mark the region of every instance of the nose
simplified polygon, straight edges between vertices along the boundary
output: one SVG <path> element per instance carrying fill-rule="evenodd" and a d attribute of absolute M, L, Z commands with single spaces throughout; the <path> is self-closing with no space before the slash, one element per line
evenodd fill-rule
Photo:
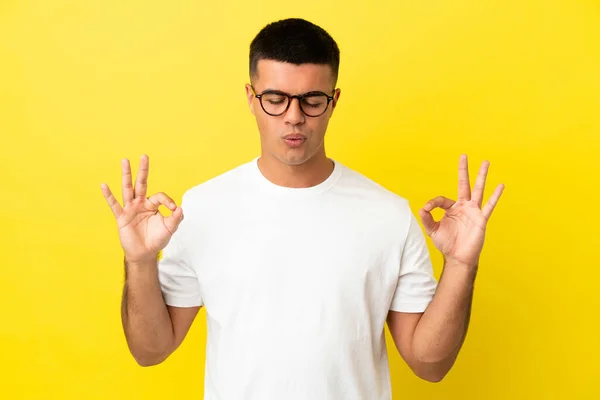
<path fill-rule="evenodd" d="M 305 116 L 300 107 L 300 100 L 296 98 L 292 98 L 288 109 L 284 115 L 284 119 L 287 124 L 294 125 L 298 125 L 303 123 L 305 119 Z"/>

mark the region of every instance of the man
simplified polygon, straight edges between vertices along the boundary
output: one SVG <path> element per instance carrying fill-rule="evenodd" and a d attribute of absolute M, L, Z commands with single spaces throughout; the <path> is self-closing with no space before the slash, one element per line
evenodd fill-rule
<path fill-rule="evenodd" d="M 488 163 L 482 164 L 474 189 L 470 189 L 466 155 L 459 160 L 458 200 L 436 197 L 418 211 L 426 232 L 444 256 L 444 269 L 439 284 L 434 278 L 425 238 L 406 200 L 327 156 L 323 145 L 327 124 L 341 96 L 336 86 L 340 52 L 335 42 L 322 28 L 299 18 L 269 23 L 250 44 L 250 83 L 246 87 L 249 106 L 258 123 L 262 155 L 185 192 L 180 207 L 163 192 L 146 197 L 149 158 L 143 155 L 134 187 L 128 160 L 123 161 L 123 208 L 105 184 L 101 188 L 116 218 L 125 258 L 126 274 L 121 317 L 130 351 L 140 365 L 149 366 L 162 362 L 180 346 L 201 306 L 206 307 L 208 333 L 206 356 L 205 399 L 390 399 L 391 393 L 384 329 L 386 322 L 399 352 L 416 375 L 433 383 L 441 380 L 452 367 L 466 334 L 476 273 L 487 222 L 504 186 L 500 185 L 483 208 L 482 203 Z M 446 211 L 441 221 L 434 221 L 430 212 L 438 206 Z M 166 218 L 157 211 L 162 204 L 173 212 Z"/>

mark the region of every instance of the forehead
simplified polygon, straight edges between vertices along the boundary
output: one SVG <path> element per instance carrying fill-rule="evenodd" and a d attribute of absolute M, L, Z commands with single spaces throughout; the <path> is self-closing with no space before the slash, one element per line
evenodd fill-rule
<path fill-rule="evenodd" d="M 312 64 L 303 64 L 299 65 L 283 62 L 263 59 L 258 62 L 257 67 L 258 77 L 254 83 L 254 88 L 260 91 L 268 89 L 274 89 L 284 91 L 290 93 L 302 93 L 312 91 L 321 91 L 329 93 L 333 88 L 333 76 L 330 65 Z"/>

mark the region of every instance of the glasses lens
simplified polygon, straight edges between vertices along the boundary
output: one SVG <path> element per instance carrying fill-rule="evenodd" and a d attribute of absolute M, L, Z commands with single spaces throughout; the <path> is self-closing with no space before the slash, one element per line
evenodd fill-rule
<path fill-rule="evenodd" d="M 262 105 L 267 113 L 275 115 L 281 114 L 286 110 L 288 101 L 287 97 L 279 94 L 273 93 L 267 93 L 263 94 L 261 99 Z"/>
<path fill-rule="evenodd" d="M 301 103 L 301 106 L 304 113 L 310 116 L 319 116 L 323 114 L 326 110 L 328 105 L 328 97 L 325 95 L 309 95 L 311 96 L 304 97 Z"/>

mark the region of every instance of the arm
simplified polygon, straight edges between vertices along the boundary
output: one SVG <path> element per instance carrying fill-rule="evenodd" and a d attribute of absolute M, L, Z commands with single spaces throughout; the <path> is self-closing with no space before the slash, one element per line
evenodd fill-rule
<path fill-rule="evenodd" d="M 458 197 L 456 201 L 440 196 L 427 202 L 419 213 L 426 232 L 431 238 L 435 246 L 443 254 L 445 262 L 440 282 L 430 302 L 424 312 L 411 314 L 389 311 L 388 324 L 395 343 L 402 356 L 417 375 L 425 379 L 437 382 L 447 374 L 454 364 L 465 339 L 471 313 L 474 285 L 488 221 L 502 193 L 504 186 L 499 184 L 487 203 L 482 207 L 483 195 L 489 163 L 484 161 L 480 169 L 472 193 L 470 189 L 467 158 L 464 154 L 460 159 L 459 168 Z M 431 211 L 438 207 L 446 211 L 440 221 L 434 221 Z"/>
<path fill-rule="evenodd" d="M 431 302 L 424 313 L 407 313 L 390 311 L 388 315 L 388 326 L 396 347 L 403 358 L 414 373 L 421 378 L 433 382 L 438 382 L 443 379 L 453 366 L 466 336 L 470 315 L 476 270 L 446 262 L 439 285 Z"/>
<path fill-rule="evenodd" d="M 140 161 L 140 168 L 134 188 L 129 160 L 122 159 L 122 188 L 123 206 L 119 203 L 108 186 L 102 183 L 101 190 L 117 222 L 120 240 L 125 256 L 125 280 L 121 308 L 121 318 L 128 346 L 136 361 L 143 366 L 150 366 L 164 361 L 181 343 L 188 331 L 201 305 L 197 295 L 190 303 L 189 295 L 183 303 L 180 299 L 173 299 L 173 292 L 178 293 L 171 285 L 164 289 L 172 298 L 170 304 L 185 306 L 185 308 L 167 307 L 159 278 L 160 266 L 157 255 L 163 250 L 169 255 L 162 262 L 163 268 L 177 271 L 179 264 L 183 270 L 188 269 L 174 237 L 183 219 L 183 208 L 177 206 L 172 198 L 162 192 L 147 197 L 147 185 L 149 169 L 149 158 L 144 154 Z M 161 205 L 172 211 L 170 216 L 165 217 L 158 211 Z M 194 281 L 193 277 L 187 280 Z"/>
<path fill-rule="evenodd" d="M 172 307 L 165 304 L 159 283 L 157 261 L 142 263 L 131 263 L 125 262 L 126 276 L 122 300 L 122 321 L 128 346 L 131 353 L 140 366 L 149 366 L 159 364 L 172 354 L 181 344 L 201 307 Z"/>

